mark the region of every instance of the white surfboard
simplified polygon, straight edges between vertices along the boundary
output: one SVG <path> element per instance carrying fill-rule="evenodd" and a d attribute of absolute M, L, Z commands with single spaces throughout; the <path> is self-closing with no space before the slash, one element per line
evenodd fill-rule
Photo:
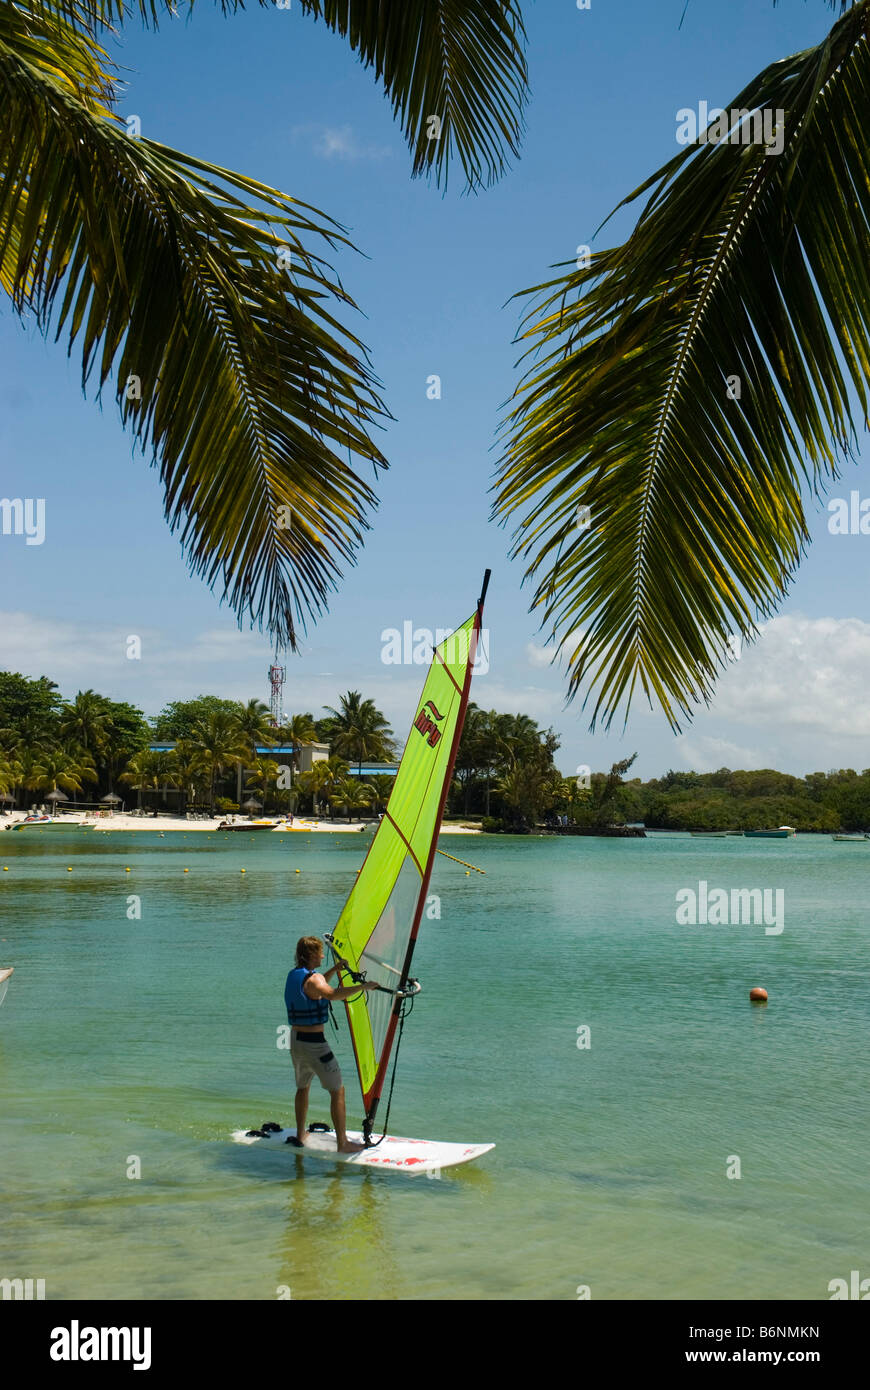
<path fill-rule="evenodd" d="M 234 1131 L 232 1137 L 235 1142 L 281 1152 L 287 1156 L 301 1155 L 322 1160 L 343 1162 L 356 1166 L 395 1170 L 407 1173 L 428 1173 L 469 1162 L 494 1148 L 494 1144 L 463 1144 L 388 1136 L 378 1145 L 379 1136 L 375 1134 L 373 1146 L 354 1153 L 338 1154 L 335 1132 L 308 1132 L 303 1148 L 287 1143 L 286 1138 L 297 1135 L 294 1128 L 281 1130 L 266 1137 L 249 1136 L 245 1130 Z M 360 1132 L 348 1131 L 349 1140 L 361 1143 L 364 1138 Z"/>

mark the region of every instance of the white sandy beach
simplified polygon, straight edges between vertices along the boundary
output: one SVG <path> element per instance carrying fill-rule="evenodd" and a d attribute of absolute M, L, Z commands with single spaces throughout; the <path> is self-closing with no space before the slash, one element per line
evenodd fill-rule
<path fill-rule="evenodd" d="M 128 831 L 144 831 L 153 833 L 178 832 L 205 832 L 214 833 L 227 817 L 220 815 L 205 819 L 187 819 L 183 816 L 162 814 L 156 817 L 128 812 L 119 813 L 69 812 L 55 819 L 51 825 L 62 827 L 79 827 L 89 832 Z M 294 817 L 292 824 L 277 817 L 264 817 L 274 823 L 276 833 L 357 833 L 373 830 L 378 822 L 306 817 Z M 469 825 L 453 824 L 441 826 L 441 834 L 481 834 L 479 826 L 469 822 Z M 14 811 L 0 818 L 0 827 L 8 830 L 25 819 L 28 812 Z M 238 831 L 220 833 L 244 833 L 244 829 L 251 828 L 251 833 L 268 834 L 274 831 L 252 828 L 244 817 L 235 816 L 232 823 L 239 827 Z M 40 825 L 35 823 L 18 833 L 27 834 L 40 830 Z M 42 829 L 52 829 L 46 824 Z"/>

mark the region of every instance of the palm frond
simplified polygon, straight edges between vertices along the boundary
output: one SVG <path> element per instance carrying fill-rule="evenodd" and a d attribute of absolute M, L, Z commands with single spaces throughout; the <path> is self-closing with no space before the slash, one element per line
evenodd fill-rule
<path fill-rule="evenodd" d="M 0 12 L 0 279 L 20 313 L 34 312 L 40 325 L 81 344 L 84 389 L 95 378 L 101 391 L 111 374 L 125 421 L 161 471 L 167 518 L 180 535 L 191 569 L 222 590 L 238 617 L 266 624 L 281 644 L 296 645 L 296 622 L 321 611 L 344 562 L 352 562 L 376 496 L 342 454 L 387 467 L 368 429 L 386 416 L 364 347 L 335 315 L 355 306 L 324 259 L 309 246 L 351 245 L 337 222 L 259 183 L 144 139 L 131 138 L 109 114 L 107 95 L 111 82 L 94 39 L 62 24 L 7 7 Z"/>
<path fill-rule="evenodd" d="M 534 358 L 503 421 L 507 444 L 496 483 L 495 515 L 517 521 L 512 554 L 523 556 L 536 585 L 532 604 L 569 665 L 569 699 L 588 681 L 587 702 L 596 691 L 592 724 L 629 708 L 637 687 L 660 704 L 673 727 L 711 694 L 731 637 L 749 637 L 782 599 L 808 539 L 802 494 L 822 489 L 855 445 L 850 389 L 867 417 L 870 334 L 870 3 L 861 0 L 817 47 L 770 66 L 733 100 L 724 140 L 689 146 L 625 201 L 650 195 L 628 242 L 528 293 L 538 300 L 523 328 Z M 743 114 L 784 111 L 782 153 L 743 140 L 757 131 Z"/>
<path fill-rule="evenodd" d="M 470 189 L 498 180 L 520 148 L 528 75 L 524 52 L 525 32 L 518 0 L 407 0 L 389 5 L 380 0 L 301 0 L 303 8 L 347 39 L 366 67 L 372 66 L 390 100 L 414 156 L 413 174 L 435 172 L 437 182 L 446 181 L 451 156 L 459 159 Z"/>
<path fill-rule="evenodd" d="M 389 4 L 382 0 L 299 0 L 300 8 L 345 38 L 382 84 L 412 152 L 414 176 L 434 171 L 437 183 L 446 182 L 451 156 L 459 159 L 470 189 L 498 180 L 519 151 L 528 86 L 528 72 L 524 53 L 525 33 L 519 0 L 406 0 Z M 20 8 L 41 17 L 59 17 L 76 29 L 116 28 L 137 15 L 146 26 L 156 30 L 162 18 L 195 8 L 192 0 L 24 0 Z M 245 9 L 244 0 L 217 0 L 225 15 Z M 261 8 L 271 8 L 275 0 L 255 0 Z"/>

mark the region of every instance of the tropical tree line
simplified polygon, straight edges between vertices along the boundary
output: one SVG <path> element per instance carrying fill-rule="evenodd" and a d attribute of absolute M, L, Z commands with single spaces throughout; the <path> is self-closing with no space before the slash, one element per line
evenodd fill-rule
<path fill-rule="evenodd" d="M 292 715 L 279 729 L 271 726 L 268 706 L 255 698 L 244 703 L 210 695 L 168 703 L 151 722 L 135 707 L 87 690 L 66 701 L 53 681 L 0 671 L 0 801 L 22 807 L 51 797 L 59 804 L 136 802 L 142 808 L 206 808 L 226 812 L 259 809 L 356 817 L 379 814 L 386 806 L 394 780 L 388 772 L 360 776 L 363 763 L 392 762 L 399 756 L 391 728 L 372 700 L 348 691 L 317 720 L 311 712 Z M 797 777 L 770 769 L 704 773 L 669 771 L 660 779 L 625 779 L 635 756 L 613 764 L 609 772 L 560 773 L 554 761 L 560 743 L 552 728 L 541 729 L 529 715 L 486 711 L 469 704 L 446 807 L 449 816 L 480 819 L 486 829 L 519 832 L 556 824 L 598 829 L 638 821 L 659 829 L 754 829 L 787 823 L 805 831 L 870 830 L 870 770 L 835 769 Z M 314 743 L 327 745 L 329 756 L 301 772 L 302 749 Z M 290 746 L 293 754 L 261 754 L 257 749 Z M 161 741 L 174 746 L 163 752 L 149 746 Z"/>
<path fill-rule="evenodd" d="M 363 781 L 350 776 L 350 763 L 390 762 L 396 754 L 390 726 L 372 701 L 351 690 L 319 720 L 310 713 L 295 714 L 279 728 L 271 726 L 269 706 L 256 698 L 244 703 L 210 695 L 168 704 L 150 723 L 139 709 L 88 690 L 65 702 L 56 684 L 44 676 L 33 681 L 17 673 L 0 672 L 0 797 L 7 806 L 46 801 L 113 805 L 133 799 L 155 811 L 172 797 L 172 806 L 227 811 L 302 808 L 349 815 L 366 810 L 375 815 L 385 805 L 393 779 L 381 773 Z M 329 758 L 300 773 L 302 748 L 316 743 L 328 744 Z M 257 750 L 290 745 L 294 752 L 270 758 Z M 162 752 L 149 746 L 160 741 L 173 745 Z"/>

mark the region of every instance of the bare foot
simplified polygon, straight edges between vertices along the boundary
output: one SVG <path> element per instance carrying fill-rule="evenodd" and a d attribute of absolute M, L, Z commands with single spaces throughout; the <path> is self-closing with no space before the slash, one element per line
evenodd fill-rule
<path fill-rule="evenodd" d="M 346 1140 L 344 1143 L 338 1146 L 337 1152 L 342 1153 L 352 1153 L 362 1151 L 365 1145 Z"/>

